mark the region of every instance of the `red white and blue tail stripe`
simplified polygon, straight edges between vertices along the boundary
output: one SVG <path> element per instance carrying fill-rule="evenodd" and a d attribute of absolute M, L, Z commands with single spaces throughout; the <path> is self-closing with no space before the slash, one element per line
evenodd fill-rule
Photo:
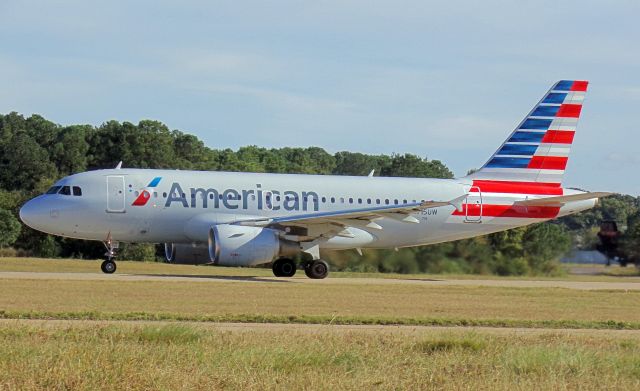
<path fill-rule="evenodd" d="M 562 80 L 555 84 L 517 127 L 483 167 L 468 177 L 473 180 L 490 181 L 497 181 L 511 183 L 525 182 L 531 184 L 560 185 L 567 164 L 570 151 L 588 84 L 588 81 Z"/>

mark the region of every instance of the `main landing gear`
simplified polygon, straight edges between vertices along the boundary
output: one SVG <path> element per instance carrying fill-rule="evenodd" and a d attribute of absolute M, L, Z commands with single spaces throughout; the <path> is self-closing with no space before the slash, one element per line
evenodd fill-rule
<path fill-rule="evenodd" d="M 306 261 L 302 262 L 301 265 L 305 272 L 306 276 L 312 279 L 323 279 L 327 277 L 329 273 L 329 266 L 326 261 L 319 259 L 318 260 Z M 294 260 L 287 258 L 280 258 L 272 263 L 272 268 L 274 276 L 279 277 L 292 277 L 295 275 L 297 267 Z"/>
<path fill-rule="evenodd" d="M 306 276 L 312 279 L 323 279 L 327 277 L 329 273 L 329 266 L 327 262 L 323 260 L 320 259 L 316 260 L 310 261 L 303 263 L 303 265 Z"/>
<path fill-rule="evenodd" d="M 109 238 L 104 244 L 107 250 L 105 254 L 104 253 L 105 259 L 101 265 L 101 269 L 103 273 L 110 274 L 114 273 L 117 267 L 115 261 L 116 251 L 118 247 L 118 242 L 112 242 Z"/>
<path fill-rule="evenodd" d="M 284 258 L 280 258 L 274 261 L 272 265 L 272 269 L 274 276 L 279 277 L 292 277 L 296 274 L 297 265 L 293 259 Z"/>

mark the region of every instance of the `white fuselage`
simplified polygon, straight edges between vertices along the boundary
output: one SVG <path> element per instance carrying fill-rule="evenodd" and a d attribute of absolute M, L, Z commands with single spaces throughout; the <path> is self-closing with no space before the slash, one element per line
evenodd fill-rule
<path fill-rule="evenodd" d="M 349 229 L 352 237 L 335 236 L 321 243 L 319 247 L 335 249 L 402 247 L 430 244 L 476 236 L 542 221 L 590 208 L 595 204 L 595 200 L 575 201 L 556 208 L 516 207 L 513 202 L 546 196 L 510 192 L 506 193 L 484 192 L 468 179 L 436 179 L 308 175 L 133 169 L 113 169 L 86 172 L 67 177 L 57 182 L 56 186 L 80 187 L 82 195 L 45 194 L 28 202 L 21 211 L 21 218 L 31 227 L 55 235 L 89 240 L 161 243 L 206 243 L 210 226 L 252 218 L 289 216 L 347 210 L 433 200 L 450 200 L 468 194 L 463 210 L 450 205 L 425 209 L 414 213 L 417 224 L 386 217 L 375 220 L 381 230 L 356 225 Z M 568 189 L 559 189 L 564 196 L 581 192 Z"/>

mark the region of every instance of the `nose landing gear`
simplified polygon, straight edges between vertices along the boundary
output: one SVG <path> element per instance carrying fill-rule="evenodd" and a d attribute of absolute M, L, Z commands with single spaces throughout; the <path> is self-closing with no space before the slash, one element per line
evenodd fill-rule
<path fill-rule="evenodd" d="M 116 264 L 114 260 L 116 255 L 116 251 L 118 247 L 118 242 L 113 242 L 110 238 L 110 234 L 107 240 L 104 244 L 107 250 L 105 254 L 104 253 L 105 259 L 101 265 L 101 269 L 103 273 L 110 274 L 114 273 L 116 270 Z"/>
<path fill-rule="evenodd" d="M 111 259 L 107 259 L 101 263 L 101 271 L 107 274 L 111 274 L 115 272 L 116 270 L 116 262 Z"/>

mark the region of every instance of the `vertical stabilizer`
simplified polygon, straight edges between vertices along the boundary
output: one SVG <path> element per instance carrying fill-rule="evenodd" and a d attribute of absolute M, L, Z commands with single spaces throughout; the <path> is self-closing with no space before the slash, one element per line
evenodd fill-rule
<path fill-rule="evenodd" d="M 563 177 L 588 85 L 588 81 L 563 80 L 554 84 L 541 100 L 522 121 L 481 169 L 468 176 L 471 180 L 498 181 L 540 183 L 559 186 Z"/>

